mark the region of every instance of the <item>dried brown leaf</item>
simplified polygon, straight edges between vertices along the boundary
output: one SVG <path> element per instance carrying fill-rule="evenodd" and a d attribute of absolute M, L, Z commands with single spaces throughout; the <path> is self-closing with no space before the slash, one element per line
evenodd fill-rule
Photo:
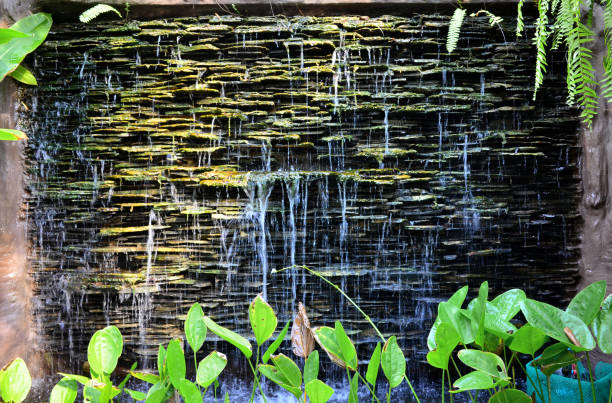
<path fill-rule="evenodd" d="M 307 358 L 314 349 L 314 339 L 310 325 L 310 323 L 306 313 L 305 308 L 301 302 L 298 304 L 298 313 L 294 319 L 291 334 L 291 338 L 294 355 L 304 358 Z"/>

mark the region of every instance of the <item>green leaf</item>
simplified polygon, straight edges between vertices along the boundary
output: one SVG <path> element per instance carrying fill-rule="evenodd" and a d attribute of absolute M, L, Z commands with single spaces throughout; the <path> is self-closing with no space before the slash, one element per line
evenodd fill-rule
<path fill-rule="evenodd" d="M 89 403 L 102 403 L 102 391 L 91 386 L 88 385 L 84 387 L 83 392 L 84 402 Z"/>
<path fill-rule="evenodd" d="M 88 346 L 88 360 L 91 368 L 95 373 L 101 375 L 109 375 L 115 370 L 118 360 L 122 353 L 123 347 L 123 343 L 122 336 L 118 328 L 114 326 L 109 326 L 94 333 Z"/>
<path fill-rule="evenodd" d="M 454 389 L 452 393 L 457 393 L 465 391 L 474 390 L 490 389 L 494 387 L 494 383 L 492 378 L 487 374 L 481 371 L 474 371 L 467 374 L 456 380 L 453 384 Z"/>
<path fill-rule="evenodd" d="M 267 363 L 270 358 L 276 351 L 284 340 L 288 332 L 289 327 L 291 322 L 289 320 L 276 339 L 268 348 L 265 352 L 262 357 L 262 361 L 264 364 Z"/>
<path fill-rule="evenodd" d="M 482 347 L 484 346 L 485 322 L 486 307 L 488 296 L 488 282 L 486 281 L 480 285 L 478 296 L 475 300 L 471 313 L 472 318 L 471 323 L 475 339 L 475 343 Z"/>
<path fill-rule="evenodd" d="M 27 139 L 27 137 L 25 133 L 21 131 L 12 129 L 4 129 L 0 128 L 0 141 L 15 141 Z"/>
<path fill-rule="evenodd" d="M 146 382 L 151 384 L 155 384 L 159 382 L 161 378 L 157 375 L 149 373 L 144 372 L 130 371 L 130 374 L 135 378 Z"/>
<path fill-rule="evenodd" d="M 521 303 L 521 308 L 527 320 L 533 327 L 537 328 L 550 337 L 565 344 L 576 351 L 585 351 L 592 350 L 595 346 L 595 342 L 587 326 L 582 320 L 575 316 L 550 305 L 529 299 Z M 582 347 L 575 346 L 569 339 L 564 330 L 566 327 L 570 329 Z"/>
<path fill-rule="evenodd" d="M 195 353 L 200 350 L 206 338 L 207 333 L 207 329 L 204 323 L 204 315 L 200 304 L 196 302 L 191 306 L 184 324 L 185 335 L 189 345 L 194 352 Z"/>
<path fill-rule="evenodd" d="M 602 280 L 591 284 L 579 292 L 570 302 L 566 310 L 566 312 L 575 316 L 582 320 L 587 326 L 590 325 L 597 315 L 601 305 L 604 300 L 606 291 L 606 281 Z"/>
<path fill-rule="evenodd" d="M 19 20 L 10 28 L 28 35 L 26 37 L 14 38 L 6 43 L 0 44 L 0 81 L 2 81 L 8 74 L 16 69 L 23 60 L 25 56 L 35 50 L 45 39 L 49 31 L 52 24 L 52 19 L 50 14 L 42 13 L 37 13 Z"/>
<path fill-rule="evenodd" d="M 315 379 L 305 384 L 305 388 L 306 394 L 309 398 L 311 403 L 326 403 L 331 397 L 334 393 L 334 390 L 326 384 L 319 380 Z"/>
<path fill-rule="evenodd" d="M 213 351 L 199 363 L 196 378 L 196 382 L 201 386 L 205 388 L 209 387 L 218 377 L 225 368 L 227 364 L 227 359 L 225 355 L 216 351 Z"/>
<path fill-rule="evenodd" d="M 378 375 L 380 366 L 381 356 L 381 345 L 379 341 L 375 348 L 369 361 L 365 378 L 370 384 L 375 385 Z"/>
<path fill-rule="evenodd" d="M 505 389 L 498 392 L 489 399 L 488 403 L 531 403 L 532 399 L 528 395 L 522 391 L 515 389 Z"/>
<path fill-rule="evenodd" d="M 593 329 L 598 342 L 599 348 L 606 354 L 612 354 L 612 313 L 611 309 L 612 301 L 612 294 L 605 299 L 605 300 L 602 304 L 600 310 L 593 323 Z"/>
<path fill-rule="evenodd" d="M 76 399 L 78 391 L 78 384 L 75 380 L 64 377 L 55 385 L 50 394 L 49 403 L 73 403 Z"/>
<path fill-rule="evenodd" d="M 358 381 L 359 383 L 358 375 L 357 371 L 353 376 L 353 377 L 350 383 L 349 395 L 348 399 L 348 403 L 359 403 L 358 392 Z"/>
<path fill-rule="evenodd" d="M 358 362 L 357 355 L 355 347 L 350 339 L 346 333 L 340 321 L 335 321 L 335 332 L 336 340 L 340 349 L 341 358 L 347 367 L 355 372 L 357 370 Z"/>
<path fill-rule="evenodd" d="M 178 340 L 173 340 L 169 342 L 167 352 L 166 363 L 169 377 L 172 384 L 176 389 L 179 389 L 182 379 L 185 379 L 186 373 L 186 366 L 184 354 L 182 347 Z"/>
<path fill-rule="evenodd" d="M 513 351 L 528 355 L 533 355 L 547 342 L 548 338 L 542 331 L 528 324 L 526 324 L 519 329 L 513 336 L 509 346 L 509 348 Z"/>
<path fill-rule="evenodd" d="M 541 371 L 547 376 L 549 376 L 559 369 L 570 365 L 579 361 L 575 354 L 567 348 L 567 346 L 562 343 L 555 343 L 544 350 L 541 356 L 532 363 L 532 365 L 540 367 Z"/>
<path fill-rule="evenodd" d="M 250 359 L 252 355 L 252 349 L 251 345 L 248 340 L 238 334 L 231 331 L 221 326 L 216 323 L 211 319 L 205 315 L 204 322 L 208 329 L 240 350 L 244 354 L 247 359 Z"/>
<path fill-rule="evenodd" d="M 58 374 L 64 377 L 69 379 L 74 380 L 83 385 L 86 385 L 90 383 L 91 379 L 87 377 L 79 375 L 63 373 L 58 373 Z"/>
<path fill-rule="evenodd" d="M 509 321 L 515 317 L 520 310 L 520 305 L 526 298 L 524 291 L 519 289 L 512 289 L 505 292 L 494 298 L 491 302 L 497 309 L 499 313 L 501 319 L 505 321 Z"/>
<path fill-rule="evenodd" d="M 230 403 L 229 396 L 228 392 L 226 392 L 224 400 L 224 403 Z"/>
<path fill-rule="evenodd" d="M 157 361 L 158 371 L 160 378 L 165 378 L 165 373 L 166 373 L 165 369 L 166 357 L 167 353 L 163 346 L 161 344 L 159 345 Z"/>
<path fill-rule="evenodd" d="M 495 354 L 478 350 L 465 349 L 458 352 L 458 357 L 463 363 L 472 368 L 485 373 L 497 379 L 505 379 L 508 377 L 503 360 Z"/>
<path fill-rule="evenodd" d="M 269 365 L 259 365 L 259 370 L 264 376 L 284 389 L 288 391 L 294 395 L 299 402 L 302 396 L 302 391 L 299 387 L 295 387 L 290 384 L 290 382 L 277 367 Z"/>
<path fill-rule="evenodd" d="M 269 304 L 264 301 L 261 295 L 257 295 L 250 305 L 249 308 L 249 317 L 252 329 L 255 335 L 256 340 L 259 346 L 260 346 L 272 336 L 277 326 L 277 319 L 274 311 Z"/>
<path fill-rule="evenodd" d="M 466 312 L 449 302 L 441 302 L 438 307 L 438 314 L 442 321 L 451 324 L 460 337 L 461 342 L 466 345 L 474 342 L 475 338 L 470 318 Z"/>
<path fill-rule="evenodd" d="M 280 355 L 272 356 L 272 360 L 275 366 L 279 371 L 287 380 L 290 385 L 299 388 L 302 383 L 302 375 L 298 366 L 288 357 L 282 354 L 278 354 Z"/>
<path fill-rule="evenodd" d="M 32 382 L 30 374 L 24 361 L 20 358 L 16 358 L 3 370 L 1 379 L 0 380 L 0 388 L 2 399 L 6 402 L 13 402 L 18 403 L 24 401 L 30 390 Z"/>
<path fill-rule="evenodd" d="M 201 393 L 198 387 L 193 383 L 186 379 L 181 379 L 178 390 L 180 394 L 184 399 L 184 403 L 202 403 L 202 398 Z"/>
<path fill-rule="evenodd" d="M 313 329 L 313 333 L 316 341 L 326 352 L 331 360 L 337 365 L 343 368 L 346 368 L 346 364 L 342 359 L 342 354 L 340 350 L 340 347 L 336 339 L 336 335 L 335 330 L 329 327 L 324 326 L 322 327 L 318 327 Z"/>
<path fill-rule="evenodd" d="M 136 391 L 129 389 L 125 388 L 124 391 L 133 399 L 137 401 L 141 401 L 146 400 L 146 394 L 142 392 Z"/>
<path fill-rule="evenodd" d="M 38 84 L 36 79 L 32 73 L 27 69 L 19 64 L 16 69 L 8 74 L 13 78 L 18 81 L 28 85 L 37 86 Z"/>
<path fill-rule="evenodd" d="M 0 28 L 0 44 L 6 43 L 15 38 L 24 38 L 29 36 L 30 35 L 8 28 Z"/>
<path fill-rule="evenodd" d="M 116 14 L 121 18 L 120 12 L 113 7 L 109 5 L 103 4 L 97 4 L 84 12 L 79 16 L 79 20 L 83 23 L 88 23 L 100 15 L 104 13 L 110 12 L 114 12 Z"/>
<path fill-rule="evenodd" d="M 394 388 L 400 385 L 403 379 L 406 369 L 406 363 L 404 355 L 398 344 L 395 336 L 391 336 L 387 341 L 383 347 L 381 361 L 383 372 L 389 382 L 391 388 Z"/>
<path fill-rule="evenodd" d="M 308 357 L 305 362 L 304 369 L 304 385 L 311 381 L 317 379 L 319 370 L 319 353 L 315 349 Z"/>
<path fill-rule="evenodd" d="M 161 382 L 152 386 L 149 390 L 146 397 L 146 403 L 161 403 L 165 401 L 166 394 L 169 388 L 169 386 L 165 382 Z"/>
<path fill-rule="evenodd" d="M 429 364 L 437 368 L 448 370 L 448 365 L 450 357 L 453 351 L 458 344 L 460 340 L 459 336 L 452 326 L 447 323 L 442 323 L 438 328 L 436 335 L 436 342 L 437 348 L 434 350 L 429 352 L 426 357 Z"/>
<path fill-rule="evenodd" d="M 518 329 L 508 321 L 504 319 L 501 312 L 495 306 L 490 303 L 487 303 L 484 321 L 484 326 L 486 331 L 493 334 L 499 338 L 506 340 L 510 338 Z"/>
<path fill-rule="evenodd" d="M 447 302 L 450 303 L 460 309 L 466 297 L 468 290 L 468 286 L 464 286 L 453 294 L 448 300 Z M 427 342 L 428 347 L 430 351 L 435 349 L 435 338 L 436 330 L 440 323 L 442 323 L 442 319 L 438 316 L 432 326 L 428 335 Z"/>

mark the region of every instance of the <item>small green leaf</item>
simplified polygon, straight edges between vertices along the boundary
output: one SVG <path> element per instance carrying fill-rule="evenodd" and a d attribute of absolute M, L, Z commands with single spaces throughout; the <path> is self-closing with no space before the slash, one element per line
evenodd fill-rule
<path fill-rule="evenodd" d="M 206 338 L 207 333 L 207 329 L 204 323 L 204 315 L 200 304 L 196 302 L 191 306 L 184 324 L 184 328 L 187 341 L 192 350 L 196 352 L 200 350 Z"/>
<path fill-rule="evenodd" d="M 12 71 L 9 75 L 16 80 L 25 84 L 34 86 L 38 85 L 37 81 L 34 75 L 26 68 L 19 64 L 16 69 Z"/>
<path fill-rule="evenodd" d="M 178 390 L 180 394 L 183 398 L 185 403 L 202 403 L 202 398 L 201 393 L 198 387 L 193 383 L 186 379 L 181 379 Z"/>
<path fill-rule="evenodd" d="M 445 322 L 451 324 L 459 336 L 462 343 L 466 345 L 470 344 L 475 341 L 475 337 L 471 322 L 471 316 L 465 311 L 457 307 L 453 304 L 449 302 L 441 302 L 438 307 L 438 314 L 442 322 Z"/>
<path fill-rule="evenodd" d="M 173 340 L 169 342 L 167 352 L 166 363 L 169 377 L 171 382 L 175 389 L 179 389 L 182 379 L 185 379 L 186 373 L 186 366 L 184 354 L 182 347 L 178 340 Z"/>
<path fill-rule="evenodd" d="M 453 294 L 448 300 L 447 302 L 450 303 L 460 309 L 464 302 L 468 291 L 468 286 L 464 286 Z M 427 342 L 428 347 L 430 351 L 435 349 L 435 338 L 436 330 L 440 323 L 442 323 L 442 319 L 438 316 L 434 322 L 430 331 L 428 335 Z"/>
<path fill-rule="evenodd" d="M 441 323 L 436 334 L 436 349 L 428 353 L 426 358 L 429 364 L 437 368 L 448 370 L 448 365 L 450 357 L 453 351 L 458 344 L 460 340 L 459 336 L 452 326 L 447 323 Z"/>
<path fill-rule="evenodd" d="M 283 375 L 288 381 L 291 386 L 298 388 L 302 385 L 302 376 L 299 367 L 288 357 L 282 354 L 278 354 L 280 355 L 272 356 L 272 360 L 275 366 Z"/>
<path fill-rule="evenodd" d="M 161 382 L 152 386 L 149 390 L 146 397 L 146 403 L 161 403 L 165 401 L 166 394 L 169 390 L 169 386 L 165 382 Z"/>
<path fill-rule="evenodd" d="M 317 379 L 319 370 L 319 353 L 315 349 L 308 357 L 305 362 L 304 369 L 304 385 L 311 381 Z"/>
<path fill-rule="evenodd" d="M 606 292 L 606 280 L 602 280 L 591 284 L 583 289 L 571 300 L 566 310 L 566 312 L 575 316 L 582 320 L 587 326 L 590 325 L 597 315 L 601 305 L 604 300 Z"/>
<path fill-rule="evenodd" d="M 252 349 L 251 345 L 248 340 L 238 334 L 231 331 L 221 326 L 216 323 L 211 319 L 205 315 L 204 322 L 208 329 L 240 350 L 244 354 L 247 359 L 250 359 L 252 355 Z"/>
<path fill-rule="evenodd" d="M 381 365 L 382 363 L 383 372 L 389 382 L 391 388 L 394 388 L 400 385 L 403 379 L 406 369 L 406 363 L 404 355 L 398 344 L 395 336 L 391 336 L 387 341 L 383 347 L 382 352 Z"/>
<path fill-rule="evenodd" d="M 29 393 L 32 383 L 30 374 L 24 361 L 20 358 L 15 358 L 3 372 L 0 381 L 0 388 L 2 399 L 6 402 L 12 402 L 19 403 L 25 400 L 25 399 Z"/>
<path fill-rule="evenodd" d="M 476 298 L 471 311 L 471 323 L 475 339 L 474 342 L 478 345 L 482 347 L 484 346 L 485 322 L 486 307 L 488 296 L 488 282 L 486 281 L 481 284 L 479 290 L 478 297 Z"/>
<path fill-rule="evenodd" d="M 483 372 L 479 371 L 474 371 L 467 374 L 456 380 L 453 384 L 454 389 L 452 393 L 457 393 L 465 391 L 474 390 L 490 389 L 494 387 L 494 383 L 492 378 L 487 374 Z"/>
<path fill-rule="evenodd" d="M 224 403 L 230 403 L 229 396 L 228 392 L 225 393 Z"/>
<path fill-rule="evenodd" d="M 515 389 L 505 389 L 498 392 L 489 399 L 488 403 L 531 403 L 532 399 L 528 395 L 522 391 Z"/>
<path fill-rule="evenodd" d="M 264 364 L 268 362 L 270 358 L 276 351 L 284 340 L 288 332 L 289 327 L 291 322 L 289 320 L 278 336 L 275 340 L 268 348 L 265 352 L 262 357 L 262 361 Z"/>
<path fill-rule="evenodd" d="M 498 296 L 491 301 L 491 304 L 495 306 L 498 309 L 500 318 L 504 321 L 509 321 L 515 317 L 520 310 L 520 305 L 526 298 L 524 291 L 519 289 L 511 289 Z"/>
<path fill-rule="evenodd" d="M 612 294 L 605 299 L 605 300 L 602 304 L 600 310 L 593 323 L 593 329 L 598 342 L 599 348 L 606 354 L 612 354 L 612 312 L 611 308 L 612 304 Z"/>
<path fill-rule="evenodd" d="M 342 360 L 349 369 L 356 371 L 358 364 L 358 360 L 356 351 L 355 347 L 350 339 L 346 333 L 340 321 L 335 321 L 335 332 L 336 340 L 340 349 L 341 357 Z"/>
<path fill-rule="evenodd" d="M 137 401 L 142 401 L 146 400 L 146 394 L 142 392 L 129 389 L 125 388 L 124 391 L 133 399 Z"/>
<path fill-rule="evenodd" d="M 130 371 L 130 374 L 135 378 L 146 382 L 151 384 L 155 384 L 159 382 L 161 378 L 157 375 L 149 373 L 144 372 Z"/>
<path fill-rule="evenodd" d="M 23 140 L 27 139 L 27 135 L 23 132 L 18 130 L 10 129 L 4 129 L 0 128 L 0 141 L 16 141 Z"/>
<path fill-rule="evenodd" d="M 225 368 L 227 364 L 227 359 L 225 355 L 216 351 L 213 351 L 199 363 L 196 378 L 196 382 L 201 386 L 205 388 L 209 387 L 218 377 Z"/>
<path fill-rule="evenodd" d="M 350 383 L 349 395 L 348 399 L 348 403 L 359 403 L 358 392 L 358 383 L 359 381 L 357 372 L 356 371 Z"/>
<path fill-rule="evenodd" d="M 517 352 L 528 355 L 534 355 L 546 342 L 548 338 L 542 331 L 528 324 L 526 324 L 519 329 L 513 336 L 509 346 L 510 349 Z"/>
<path fill-rule="evenodd" d="M 64 377 L 53 388 L 49 399 L 49 403 L 72 403 L 76 400 L 78 391 L 78 384 L 75 380 Z"/>
<path fill-rule="evenodd" d="M 257 343 L 260 346 L 272 336 L 277 326 L 277 319 L 274 311 L 268 303 L 264 301 L 261 295 L 257 295 L 250 305 L 249 308 L 249 317 L 252 329 L 255 335 Z"/>
<path fill-rule="evenodd" d="M 368 365 L 366 374 L 365 379 L 371 384 L 375 386 L 378 375 L 380 366 L 381 354 L 381 346 L 380 342 L 378 342 L 373 352 Z"/>
<path fill-rule="evenodd" d="M 157 359 L 158 371 L 160 378 L 165 378 L 165 373 L 166 373 L 165 369 L 166 357 L 167 353 L 163 346 L 160 344 L 159 346 Z"/>
<path fill-rule="evenodd" d="M 340 347 L 336 339 L 336 335 L 335 330 L 331 328 L 326 326 L 313 328 L 313 332 L 315 339 L 320 346 L 325 350 L 332 362 L 341 367 L 345 369 L 346 365 L 342 358 L 342 354 L 340 350 Z"/>
<path fill-rule="evenodd" d="M 508 378 L 504 362 L 500 357 L 495 354 L 478 350 L 465 349 L 458 352 L 458 357 L 463 363 L 472 368 L 485 373 L 497 379 L 504 379 Z"/>
<path fill-rule="evenodd" d="M 123 343 L 122 336 L 118 328 L 114 326 L 109 326 L 94 333 L 90 341 L 88 348 L 88 360 L 91 368 L 96 374 L 103 375 L 101 374 L 109 375 L 115 370 L 118 360 L 122 353 L 123 347 Z"/>
<path fill-rule="evenodd" d="M 302 391 L 299 387 L 295 387 L 290 384 L 290 382 L 278 368 L 274 366 L 268 365 L 259 365 L 259 370 L 264 376 L 284 389 L 288 391 L 294 395 L 299 402 L 302 396 Z"/>
<path fill-rule="evenodd" d="M 90 383 L 91 379 L 84 376 L 72 374 L 62 373 L 58 373 L 58 374 L 64 377 L 75 381 L 83 385 L 86 385 Z"/>
<path fill-rule="evenodd" d="M 334 393 L 334 390 L 322 381 L 316 379 L 306 383 L 305 388 L 306 393 L 310 400 L 310 403 L 326 403 L 331 397 Z"/>
<path fill-rule="evenodd" d="M 546 376 L 549 376 L 559 369 L 570 365 L 579 361 L 578 359 L 573 351 L 569 350 L 567 346 L 563 343 L 555 343 L 544 350 L 539 358 L 532 362 L 532 365 L 539 367 Z"/>

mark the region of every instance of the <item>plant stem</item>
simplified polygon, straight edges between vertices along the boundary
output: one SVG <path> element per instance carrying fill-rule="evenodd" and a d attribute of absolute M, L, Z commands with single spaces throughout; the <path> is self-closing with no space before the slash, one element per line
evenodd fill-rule
<path fill-rule="evenodd" d="M 551 394 L 551 389 L 550 376 L 551 375 L 547 376 L 547 381 L 548 399 L 549 403 L 552 403 Z"/>
<path fill-rule="evenodd" d="M 387 396 L 387 403 L 390 403 L 391 401 L 391 386 L 389 383 L 389 386 Z"/>
<path fill-rule="evenodd" d="M 595 390 L 593 377 L 591 363 L 589 355 L 589 352 L 586 352 L 586 355 L 588 368 L 590 380 L 591 389 L 593 397 L 593 402 L 596 403 L 597 403 L 596 395 Z"/>
<path fill-rule="evenodd" d="M 442 374 L 441 391 L 441 395 L 442 403 L 446 402 L 445 401 L 445 392 L 444 388 L 445 380 L 445 371 L 443 368 Z"/>
<path fill-rule="evenodd" d="M 450 358 L 457 373 L 460 378 L 462 376 L 460 371 L 454 359 L 451 354 Z M 470 396 L 470 400 L 474 403 L 476 403 L 476 402 L 475 398 L 470 391 L 467 391 L 468 395 Z M 450 388 L 451 390 L 451 386 L 449 381 L 449 394 L 451 393 Z M 450 377 L 450 371 L 448 376 Z"/>
<path fill-rule="evenodd" d="M 612 403 L 612 380 L 610 383 L 610 390 L 608 399 L 608 403 Z"/>
<path fill-rule="evenodd" d="M 255 389 L 255 384 L 256 385 L 260 392 L 265 403 L 267 403 L 267 400 L 264 394 L 259 381 L 257 374 L 258 371 L 255 371 L 249 358 L 248 360 L 247 360 L 254 376 L 254 383 L 255 383 L 254 387 Z M 254 391 L 253 389 L 253 394 L 252 394 L 250 402 L 252 403 L 254 400 Z"/>
<path fill-rule="evenodd" d="M 542 402 L 545 402 L 544 397 L 544 392 L 542 384 L 540 380 L 540 379 L 537 366 L 533 368 L 536 368 L 536 375 L 538 382 L 539 388 L 541 392 L 541 396 Z M 535 361 L 535 357 L 533 353 L 532 356 L 532 363 L 534 359 Z M 527 373 L 526 370 L 525 373 Z M 535 388 L 535 383 L 534 386 Z"/>
<path fill-rule="evenodd" d="M 584 403 L 584 399 L 582 389 L 581 381 L 580 366 L 580 362 L 576 363 L 576 368 L 578 380 L 578 386 L 580 395 L 580 399 L 581 403 Z"/>
<path fill-rule="evenodd" d="M 359 378 L 365 385 L 373 396 L 373 401 L 376 400 L 376 402 L 381 403 L 375 394 L 375 393 L 374 389 L 370 388 L 370 387 L 367 381 L 363 378 L 359 372 L 356 372 Z M 375 389 L 375 386 L 374 387 Z"/>
<path fill-rule="evenodd" d="M 535 383 L 531 378 L 526 370 L 526 369 L 521 362 L 520 359 L 517 359 L 517 361 L 519 364 L 519 365 L 531 383 L 534 387 L 534 389 L 538 395 L 538 396 L 543 403 L 545 403 L 544 397 L 541 391 L 536 388 L 536 384 Z M 536 370 L 536 376 L 539 376 L 537 372 Z"/>
<path fill-rule="evenodd" d="M 450 403 L 453 403 L 453 394 L 451 392 L 451 382 L 450 373 L 451 372 L 447 371 L 447 375 L 449 386 L 449 395 Z M 471 397 L 471 392 L 470 395 Z"/>

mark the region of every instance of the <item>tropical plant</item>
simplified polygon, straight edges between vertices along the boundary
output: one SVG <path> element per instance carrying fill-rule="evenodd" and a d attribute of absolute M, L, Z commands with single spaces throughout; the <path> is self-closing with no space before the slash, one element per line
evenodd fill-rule
<path fill-rule="evenodd" d="M 24 361 L 20 358 L 16 358 L 16 359 L 7 364 L 4 368 L 0 370 L 0 396 L 5 403 L 19 403 L 24 401 L 29 393 L 32 382 L 30 374 Z"/>
<path fill-rule="evenodd" d="M 50 15 L 45 13 L 37 13 L 19 20 L 9 28 L 0 29 L 0 81 L 2 81 L 7 75 L 25 84 L 32 85 L 37 85 L 37 81 L 33 74 L 21 64 L 26 56 L 40 46 L 45 39 L 49 31 L 52 24 L 52 19 Z M 0 128 L 0 140 L 20 140 L 28 138 L 24 132 L 17 130 Z"/>

